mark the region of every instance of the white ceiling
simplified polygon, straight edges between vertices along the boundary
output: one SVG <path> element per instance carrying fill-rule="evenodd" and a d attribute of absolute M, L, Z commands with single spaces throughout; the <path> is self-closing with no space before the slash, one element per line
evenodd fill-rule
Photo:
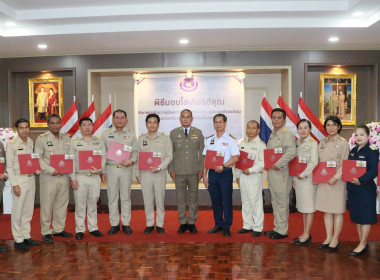
<path fill-rule="evenodd" d="M 64 54 L 81 54 L 147 52 L 212 50 L 314 49 L 380 49 L 380 0 L 249 0 L 213 0 L 141 0 L 137 1 L 127 0 L 0 0 L 0 57 L 37 56 Z M 189 44 L 184 46 L 177 42 L 184 37 L 190 40 Z M 333 44 L 327 40 L 332 36 L 339 36 L 339 41 Z M 48 48 L 44 50 L 37 49 L 37 45 L 42 43 L 47 44 Z M 356 12 L 363 12 L 362 16 L 352 16 Z M 7 22 L 14 22 L 16 26 L 6 26 Z"/>

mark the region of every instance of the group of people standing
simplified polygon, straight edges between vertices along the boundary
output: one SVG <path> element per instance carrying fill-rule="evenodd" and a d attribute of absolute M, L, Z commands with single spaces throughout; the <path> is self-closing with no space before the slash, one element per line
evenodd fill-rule
<path fill-rule="evenodd" d="M 198 214 L 198 186 L 201 178 L 210 195 L 215 224 L 207 233 L 214 234 L 221 232 L 227 237 L 231 236 L 233 176 L 232 168 L 239 159 L 240 150 L 253 155 L 254 165 L 244 170 L 236 169 L 236 180 L 241 192 L 243 225 L 238 234 L 252 233 L 253 238 L 262 235 L 264 219 L 262 188 L 265 149 L 278 149 L 283 155 L 268 171 L 268 182 L 274 214 L 274 229 L 263 233 L 271 239 L 280 239 L 288 237 L 289 196 L 292 185 L 296 192 L 297 210 L 303 214 L 304 229 L 302 234 L 294 239 L 294 243 L 301 246 L 311 243 L 312 237 L 310 233 L 315 210 L 324 212 L 326 238 L 319 248 L 331 252 L 337 252 L 339 245 L 339 236 L 342 228 L 347 196 L 352 221 L 356 223 L 360 242 L 358 246 L 349 253 L 353 257 L 368 252 L 367 239 L 371 225 L 377 222 L 376 209 L 376 186 L 373 180 L 376 176 L 379 153 L 368 144 L 369 132 L 367 126 L 360 126 L 355 130 L 356 147 L 350 152 L 348 142 L 339 136 L 343 124 L 337 116 L 328 116 L 323 124 L 329 135 L 318 144 L 310 135 L 311 123 L 303 118 L 297 125 L 299 137 L 297 143 L 292 132 L 286 128 L 286 112 L 277 107 L 271 114 L 273 129 L 267 145 L 259 138 L 260 124 L 254 120 L 247 122 L 246 136 L 239 144 L 233 135 L 226 132 L 227 116 L 217 113 L 213 118 L 215 134 L 205 138 L 200 130 L 192 125 L 193 114 L 188 108 L 181 111 L 179 119 L 181 126 L 172 130 L 169 136 L 158 131 L 161 118 L 156 114 L 148 114 L 145 119 L 147 132 L 137 139 L 134 133 L 126 127 L 128 120 L 126 111 L 119 110 L 113 111 L 113 126 L 103 132 L 102 137 L 94 137 L 92 119 L 82 118 L 79 122 L 81 136 L 72 138 L 60 133 L 61 119 L 54 113 L 47 118 L 48 131 L 38 136 L 35 144 L 29 136 L 30 128 L 28 120 L 20 119 L 15 125 L 19 135 L 8 144 L 6 154 L 6 174 L 0 174 L 0 180 L 10 180 L 12 187 L 12 230 L 16 249 L 26 251 L 40 243 L 30 238 L 30 223 L 33 214 L 35 190 L 35 174 L 20 175 L 18 155 L 38 153 L 41 170 L 35 173 L 40 176 L 41 232 L 44 242 L 53 242 L 53 236 L 72 237 L 73 233 L 65 232 L 65 225 L 70 186 L 74 189 L 76 240 L 83 240 L 86 229 L 85 220 L 87 214 L 87 227 L 90 234 L 97 237 L 103 237 L 97 225 L 97 202 L 99 198 L 101 181 L 107 182 L 107 187 L 110 227 L 108 234 L 113 235 L 122 229 L 125 234 L 131 234 L 131 193 L 132 167 L 139 161 L 139 152 L 151 152 L 159 155 L 161 160 L 159 165 L 148 170 L 136 169 L 136 179 L 141 184 L 146 220 L 145 234 L 149 234 L 155 229 L 160 235 L 165 233 L 164 224 L 165 212 L 164 205 L 167 171 L 175 183 L 179 222 L 178 235 L 188 231 L 193 234 L 198 233 L 195 224 Z M 346 158 L 367 161 L 367 173 L 346 185 L 342 180 L 342 161 Z M 337 168 L 335 176 L 327 183 L 313 184 L 312 173 L 319 161 L 335 161 Z M 74 155 L 74 173 L 62 174 L 50 165 L 50 157 L 53 153 Z M 94 149 L 101 157 L 101 168 L 79 170 L 78 152 Z M 129 159 L 118 162 L 105 158 L 112 141 L 132 148 Z M 289 176 L 288 163 L 296 156 L 303 158 L 307 164 L 306 170 L 294 177 Z M 212 169 L 206 168 L 204 162 L 207 151 L 217 151 L 223 155 L 223 163 Z M 121 206 L 121 215 L 119 215 L 119 199 Z M 5 247 L 0 247 L 0 251 L 6 251 Z M 154 220 L 154 206 L 157 213 Z"/>

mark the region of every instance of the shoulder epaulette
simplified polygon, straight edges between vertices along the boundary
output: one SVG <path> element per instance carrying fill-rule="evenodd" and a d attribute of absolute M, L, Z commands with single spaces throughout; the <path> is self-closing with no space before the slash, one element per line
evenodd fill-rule
<path fill-rule="evenodd" d="M 214 135 L 211 135 L 205 138 L 207 139 L 214 136 L 216 134 L 212 134 Z"/>
<path fill-rule="evenodd" d="M 16 138 L 14 138 L 8 143 L 14 144 L 16 142 Z"/>
<path fill-rule="evenodd" d="M 138 138 L 141 138 L 143 135 L 143 133 L 139 135 Z"/>
<path fill-rule="evenodd" d="M 109 127 L 104 130 L 106 131 L 112 129 L 112 127 Z"/>
<path fill-rule="evenodd" d="M 345 141 L 346 139 L 342 137 L 339 137 L 340 140 Z"/>
<path fill-rule="evenodd" d="M 281 131 L 283 132 L 287 132 L 287 130 L 284 126 L 284 129 L 283 127 Z"/>
<path fill-rule="evenodd" d="M 165 132 L 161 132 L 161 135 L 168 136 Z"/>
<path fill-rule="evenodd" d="M 266 145 L 265 142 L 260 139 L 260 142 Z"/>
<path fill-rule="evenodd" d="M 45 136 L 49 133 L 47 132 L 45 132 L 40 135 L 41 136 Z"/>
<path fill-rule="evenodd" d="M 133 133 L 134 133 L 134 131 L 128 128 L 127 129 L 127 130 Z"/>
<path fill-rule="evenodd" d="M 234 139 L 236 139 L 236 137 L 230 133 L 229 132 L 229 136 L 233 138 Z"/>
<path fill-rule="evenodd" d="M 313 138 L 310 138 L 310 142 L 312 142 L 317 141 Z"/>
<path fill-rule="evenodd" d="M 193 126 L 190 128 L 200 131 L 200 129 L 196 127 Z"/>
<path fill-rule="evenodd" d="M 376 150 L 376 148 L 370 145 L 369 147 L 373 150 Z"/>
<path fill-rule="evenodd" d="M 75 140 L 79 138 L 80 137 L 76 137 L 72 138 L 72 140 Z"/>
<path fill-rule="evenodd" d="M 96 136 L 95 137 L 96 139 L 101 140 L 103 138 Z"/>

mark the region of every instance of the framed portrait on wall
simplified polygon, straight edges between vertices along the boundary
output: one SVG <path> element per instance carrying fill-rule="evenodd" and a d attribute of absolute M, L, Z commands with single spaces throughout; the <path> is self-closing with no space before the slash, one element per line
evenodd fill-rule
<path fill-rule="evenodd" d="M 63 107 L 63 87 L 62 78 L 58 77 L 51 77 L 53 78 L 33 79 L 29 79 L 29 103 L 30 123 L 31 127 L 47 127 L 47 119 L 49 115 L 53 114 L 57 114 L 62 117 L 64 112 Z"/>
<path fill-rule="evenodd" d="M 356 82 L 357 74 L 320 74 L 320 85 L 319 108 L 319 113 L 320 121 L 323 123 L 326 117 L 330 115 L 338 116 L 341 120 L 343 125 L 356 125 Z"/>

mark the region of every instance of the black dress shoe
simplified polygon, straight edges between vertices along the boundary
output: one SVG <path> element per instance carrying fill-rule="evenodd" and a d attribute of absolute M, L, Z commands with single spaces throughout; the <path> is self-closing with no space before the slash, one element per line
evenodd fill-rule
<path fill-rule="evenodd" d="M 326 248 L 326 252 L 330 252 L 333 253 L 337 252 L 340 244 L 339 243 L 334 247 L 330 247 L 329 244 Z"/>
<path fill-rule="evenodd" d="M 259 237 L 261 234 L 261 232 L 255 231 L 253 231 L 252 236 L 253 237 Z"/>
<path fill-rule="evenodd" d="M 154 226 L 148 226 L 150 227 L 146 227 L 144 231 L 144 234 L 148 234 L 152 232 L 154 228 Z"/>
<path fill-rule="evenodd" d="M 26 239 L 24 239 L 24 243 L 29 246 L 36 246 L 40 245 L 40 242 L 34 240 L 30 238 Z"/>
<path fill-rule="evenodd" d="M 66 238 L 70 238 L 73 237 L 73 234 L 65 231 L 63 231 L 59 233 L 53 233 L 53 236 L 57 236 Z"/>
<path fill-rule="evenodd" d="M 294 243 L 300 239 L 301 238 L 297 237 L 293 239 L 293 241 Z"/>
<path fill-rule="evenodd" d="M 132 230 L 130 226 L 126 226 L 124 225 L 123 224 L 122 229 L 124 233 L 129 235 L 130 234 L 132 233 Z"/>
<path fill-rule="evenodd" d="M 309 238 L 303 242 L 299 239 L 296 241 L 294 243 L 299 246 L 307 245 L 307 244 L 311 243 L 312 239 L 312 237 L 313 236 L 309 235 Z"/>
<path fill-rule="evenodd" d="M 329 243 L 325 244 L 323 244 L 323 243 L 319 245 L 318 248 L 319 249 L 326 249 L 329 245 Z"/>
<path fill-rule="evenodd" d="M 189 232 L 193 234 L 197 233 L 197 229 L 195 225 L 196 224 L 189 224 L 189 226 L 188 224 Z"/>
<path fill-rule="evenodd" d="M 7 250 L 7 248 L 3 246 L 0 246 L 0 252 L 6 252 Z"/>
<path fill-rule="evenodd" d="M 53 238 L 51 234 L 45 234 L 47 235 L 43 235 L 43 241 L 47 243 L 53 243 Z"/>
<path fill-rule="evenodd" d="M 177 231 L 178 234 L 182 234 L 185 233 L 188 228 L 188 225 L 186 224 L 181 224 L 178 230 Z"/>
<path fill-rule="evenodd" d="M 14 245 L 16 250 L 24 251 L 28 251 L 29 249 L 29 248 L 24 242 L 20 242 L 20 243 L 15 242 Z"/>
<path fill-rule="evenodd" d="M 156 226 L 156 231 L 160 234 L 164 234 L 165 232 L 164 228 L 162 227 L 160 227 Z"/>
<path fill-rule="evenodd" d="M 270 238 L 273 239 L 282 239 L 288 237 L 288 235 L 283 235 L 277 232 L 273 233 L 275 234 L 270 235 Z"/>
<path fill-rule="evenodd" d="M 217 227 L 215 227 L 207 231 L 208 234 L 215 234 L 219 232 L 223 231 L 223 228 Z"/>
<path fill-rule="evenodd" d="M 223 233 L 224 237 L 230 237 L 231 235 L 230 229 L 226 228 L 227 229 L 223 229 Z"/>
<path fill-rule="evenodd" d="M 110 230 L 108 231 L 108 235 L 113 235 L 117 233 L 120 229 L 119 225 L 117 226 L 111 226 Z"/>
<path fill-rule="evenodd" d="M 242 228 L 236 233 L 239 234 L 243 234 L 248 233 L 253 231 L 254 230 L 249 230 Z"/>
<path fill-rule="evenodd" d="M 84 235 L 84 233 L 80 232 L 76 233 L 75 239 L 76 238 L 78 240 L 82 240 Z"/>
<path fill-rule="evenodd" d="M 264 234 L 265 236 L 269 236 L 269 237 L 275 233 L 277 233 L 273 230 L 269 231 L 265 231 Z"/>
<path fill-rule="evenodd" d="M 351 251 L 349 254 L 349 256 L 360 256 L 366 254 L 368 252 L 369 246 L 370 245 L 366 244 L 365 248 L 364 248 L 359 252 Z"/>
<path fill-rule="evenodd" d="M 90 234 L 96 237 L 103 237 L 104 235 L 98 230 L 93 230 L 95 231 L 91 231 Z"/>

